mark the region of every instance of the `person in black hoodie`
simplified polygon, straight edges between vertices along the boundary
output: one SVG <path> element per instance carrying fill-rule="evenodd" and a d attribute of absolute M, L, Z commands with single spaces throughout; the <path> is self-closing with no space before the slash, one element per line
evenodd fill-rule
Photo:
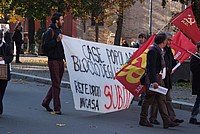
<path fill-rule="evenodd" d="M 61 29 L 60 29 L 64 22 L 63 17 L 61 13 L 55 12 L 57 13 L 54 13 L 51 19 L 52 22 L 48 28 L 46 36 L 44 40 L 44 50 L 48 57 L 48 65 L 49 67 L 52 84 L 47 94 L 42 103 L 42 105 L 47 111 L 51 112 L 54 110 L 52 109 L 51 109 L 49 105 L 52 99 L 53 99 L 53 103 L 54 109 L 55 114 L 61 114 L 60 92 L 60 86 L 62 78 L 64 71 L 64 59 L 65 61 L 64 51 L 61 40 L 62 38 Z"/>
<path fill-rule="evenodd" d="M 14 33 L 13 34 L 12 39 L 15 43 L 16 47 L 16 63 L 21 63 L 19 59 L 20 51 L 21 51 L 21 47 L 24 42 L 22 39 L 22 33 L 21 35 L 22 27 L 21 22 L 18 22 L 15 27 Z"/>
<path fill-rule="evenodd" d="M 10 79 L 10 70 L 9 63 L 11 63 L 13 59 L 13 54 L 11 49 L 9 45 L 3 42 L 2 43 L 3 34 L 1 30 L 0 31 L 0 62 L 5 62 L 3 63 L 7 64 L 7 72 L 8 76 L 7 80 L 4 80 L 0 79 L 0 116 L 3 112 L 3 99 L 5 92 L 8 82 Z"/>

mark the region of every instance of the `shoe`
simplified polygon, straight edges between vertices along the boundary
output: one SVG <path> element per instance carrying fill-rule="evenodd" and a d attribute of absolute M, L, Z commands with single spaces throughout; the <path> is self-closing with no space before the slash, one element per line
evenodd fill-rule
<path fill-rule="evenodd" d="M 60 115 L 62 114 L 61 111 L 54 111 L 55 114 Z"/>
<path fill-rule="evenodd" d="M 53 112 L 53 110 L 48 106 L 43 103 L 42 102 L 42 106 L 47 109 L 46 110 L 46 111 L 51 112 Z"/>
<path fill-rule="evenodd" d="M 139 125 L 149 127 L 153 127 L 153 126 L 149 121 L 145 120 L 140 120 Z"/>
<path fill-rule="evenodd" d="M 183 123 L 185 121 L 181 119 L 176 119 L 172 122 L 179 123 Z"/>
<path fill-rule="evenodd" d="M 192 124 L 200 125 L 200 122 L 196 121 L 198 120 L 194 118 L 190 118 L 190 119 L 189 123 Z"/>
<path fill-rule="evenodd" d="M 154 121 L 150 121 L 150 123 L 156 125 L 160 125 L 160 122 L 157 120 L 152 120 Z"/>
<path fill-rule="evenodd" d="M 23 62 L 17 61 L 15 62 L 17 63 L 21 63 Z"/>
<path fill-rule="evenodd" d="M 174 122 L 170 122 L 169 124 L 164 124 L 163 127 L 164 128 L 166 129 L 170 127 L 174 127 L 179 126 L 179 124 Z"/>

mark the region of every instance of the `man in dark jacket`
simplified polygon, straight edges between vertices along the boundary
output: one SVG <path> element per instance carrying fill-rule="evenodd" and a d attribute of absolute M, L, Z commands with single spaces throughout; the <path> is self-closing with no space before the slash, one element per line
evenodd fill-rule
<path fill-rule="evenodd" d="M 54 13 L 51 19 L 52 23 L 49 27 L 47 33 L 47 34 L 44 40 L 45 44 L 44 45 L 45 54 L 46 53 L 48 57 L 48 65 L 49 67 L 52 84 L 52 85 L 42 103 L 42 106 L 46 108 L 47 111 L 53 111 L 49 106 L 50 103 L 53 98 L 53 100 L 54 110 L 55 114 L 61 114 L 60 92 L 60 86 L 62 78 L 64 71 L 64 60 L 63 62 L 64 58 L 65 60 L 64 51 L 61 40 L 62 38 L 61 29 L 60 29 L 64 22 L 62 14 L 57 12 L 55 13 Z M 52 35 L 53 33 L 53 37 Z"/>
<path fill-rule="evenodd" d="M 189 119 L 189 123 L 194 124 L 200 125 L 200 122 L 197 121 L 197 116 L 199 112 L 200 102 L 200 86 L 199 82 L 200 78 L 200 42 L 198 43 L 197 44 L 197 53 L 191 57 L 190 64 L 190 69 L 192 73 L 192 95 L 197 95 L 196 100 L 193 107 L 190 120 Z"/>
<path fill-rule="evenodd" d="M 160 114 L 163 120 L 163 128 L 174 127 L 179 125 L 180 124 L 171 121 L 168 114 L 166 105 L 162 105 L 165 104 L 166 104 L 166 100 L 165 95 L 152 91 L 149 90 L 150 83 L 154 89 L 157 89 L 159 85 L 160 86 L 164 86 L 164 82 L 163 82 L 161 74 L 160 74 L 165 66 L 164 56 L 163 49 L 166 45 L 167 41 L 167 37 L 165 33 L 160 33 L 155 36 L 153 47 L 151 47 L 147 54 L 147 59 L 146 74 L 147 72 L 146 81 L 146 93 L 144 101 L 142 105 L 140 116 L 140 120 L 139 124 L 142 126 L 153 127 L 153 126 L 147 119 L 149 106 L 153 104 L 154 100 L 158 103 L 158 106 Z"/>
<path fill-rule="evenodd" d="M 13 34 L 12 39 L 15 43 L 16 47 L 16 63 L 21 63 L 19 59 L 20 51 L 21 51 L 21 47 L 24 42 L 22 39 L 22 33 L 21 35 L 22 27 L 21 22 L 18 22 L 15 27 L 14 33 Z"/>
<path fill-rule="evenodd" d="M 176 116 L 175 112 L 172 105 L 171 91 L 172 89 L 172 75 L 171 75 L 173 67 L 175 67 L 176 63 L 176 60 L 174 58 L 170 45 L 172 41 L 172 35 L 168 32 L 166 32 L 167 38 L 167 44 L 165 48 L 164 47 L 165 53 L 164 57 L 166 68 L 166 75 L 164 79 L 165 88 L 169 89 L 166 95 L 166 104 L 168 112 L 169 115 L 171 120 L 177 123 L 181 123 L 185 121 L 181 119 L 177 119 Z M 157 103 L 153 103 L 153 105 L 151 107 L 150 116 L 149 121 L 150 119 L 150 123 L 158 125 L 160 124 L 157 120 L 158 107 Z"/>
<path fill-rule="evenodd" d="M 0 31 L 0 62 L 5 62 L 3 63 L 7 64 L 7 73 L 8 77 L 7 80 L 4 80 L 0 79 L 0 116 L 3 112 L 3 99 L 7 85 L 7 84 L 10 79 L 10 70 L 9 63 L 11 63 L 13 59 L 13 56 L 12 51 L 9 45 L 3 42 L 2 43 L 3 34 L 1 30 Z"/>

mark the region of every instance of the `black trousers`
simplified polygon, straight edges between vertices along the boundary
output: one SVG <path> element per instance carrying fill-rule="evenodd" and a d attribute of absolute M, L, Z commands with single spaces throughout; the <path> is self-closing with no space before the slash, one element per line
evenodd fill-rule
<path fill-rule="evenodd" d="M 18 43 L 15 43 L 16 47 L 16 62 L 19 62 L 19 57 L 21 49 L 22 44 Z"/>
<path fill-rule="evenodd" d="M 7 85 L 8 81 L 6 80 L 0 80 L 0 114 L 4 113 L 3 112 L 3 99 Z"/>

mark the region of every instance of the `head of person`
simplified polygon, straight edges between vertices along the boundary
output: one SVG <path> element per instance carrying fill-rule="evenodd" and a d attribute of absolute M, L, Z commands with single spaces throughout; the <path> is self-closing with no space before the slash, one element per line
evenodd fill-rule
<path fill-rule="evenodd" d="M 200 53 L 200 41 L 199 41 L 196 46 L 197 48 L 197 52 Z"/>
<path fill-rule="evenodd" d="M 2 43 L 3 33 L 2 29 L 1 31 L 0 29 L 0 45 Z"/>
<path fill-rule="evenodd" d="M 61 27 L 63 25 L 64 21 L 62 14 L 58 12 L 55 12 L 52 16 L 51 20 L 53 24 L 54 23 L 56 26 Z"/>
<path fill-rule="evenodd" d="M 143 44 L 146 40 L 146 35 L 144 33 L 140 33 L 138 36 L 138 40 Z"/>
<path fill-rule="evenodd" d="M 154 41 L 161 49 L 164 48 L 167 44 L 167 35 L 164 33 L 159 33 L 159 35 L 158 33 L 154 39 Z"/>
<path fill-rule="evenodd" d="M 21 31 L 22 30 L 22 26 L 21 22 L 18 21 L 15 27 L 15 30 L 20 30 Z"/>
<path fill-rule="evenodd" d="M 173 37 L 171 33 L 169 32 L 164 33 L 166 34 L 167 38 L 167 46 L 171 46 L 170 45 L 172 42 L 173 41 L 172 38 Z"/>

